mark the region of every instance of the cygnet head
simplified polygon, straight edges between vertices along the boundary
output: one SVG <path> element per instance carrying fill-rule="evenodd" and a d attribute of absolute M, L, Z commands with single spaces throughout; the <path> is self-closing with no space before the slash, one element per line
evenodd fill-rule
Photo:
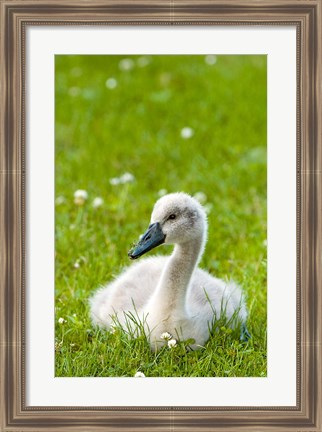
<path fill-rule="evenodd" d="M 207 231 L 207 219 L 205 211 L 199 202 L 195 199 L 187 194 L 181 192 L 166 195 L 160 198 L 155 204 L 152 212 L 150 224 L 148 229 L 143 235 L 138 243 L 129 253 L 130 259 L 136 259 L 157 246 L 161 244 L 181 244 L 198 241 L 204 242 Z"/>
<path fill-rule="evenodd" d="M 203 236 L 203 235 L 206 230 L 206 214 L 200 203 L 195 199 L 187 194 L 180 192 L 182 193 L 174 193 L 166 195 L 159 199 L 154 206 L 154 207 L 151 217 L 151 224 L 159 224 L 165 237 L 164 243 L 171 244 L 180 244 L 195 240 Z"/>

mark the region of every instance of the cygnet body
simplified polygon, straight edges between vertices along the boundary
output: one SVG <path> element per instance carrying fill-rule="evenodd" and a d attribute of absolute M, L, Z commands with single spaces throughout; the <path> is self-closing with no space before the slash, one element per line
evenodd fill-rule
<path fill-rule="evenodd" d="M 194 339 L 190 347 L 197 349 L 203 346 L 208 339 L 214 322 L 224 314 L 232 327 L 241 324 L 245 336 L 249 336 L 245 326 L 247 315 L 243 294 L 239 287 L 233 282 L 226 282 L 212 276 L 207 272 L 197 267 L 203 252 L 207 238 L 207 219 L 205 211 L 199 202 L 187 194 L 181 192 L 166 195 L 159 199 L 154 206 L 149 227 L 138 243 L 129 253 L 130 259 L 136 259 L 160 244 L 175 244 L 173 252 L 170 256 L 156 256 L 139 261 L 128 268 L 114 281 L 97 291 L 91 299 L 91 315 L 93 323 L 110 330 L 117 322 L 126 330 L 129 325 L 136 334 L 135 324 L 131 318 L 141 321 L 153 351 L 159 348 L 167 342 L 161 338 L 161 334 L 168 333 L 176 340 Z"/>

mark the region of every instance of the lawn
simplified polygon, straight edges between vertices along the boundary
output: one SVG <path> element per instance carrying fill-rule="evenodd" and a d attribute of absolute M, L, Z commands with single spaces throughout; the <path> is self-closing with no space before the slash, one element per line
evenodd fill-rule
<path fill-rule="evenodd" d="M 100 376 L 133 377 L 138 370 L 148 377 L 237 376 L 267 376 L 266 308 L 267 262 L 266 240 L 267 236 L 266 172 L 266 56 L 59 56 L 55 59 L 55 237 L 56 253 L 55 270 L 56 376 Z M 198 193 L 208 212 L 209 227 L 208 242 L 200 266 L 222 279 L 234 279 L 243 289 L 246 295 L 249 314 L 247 325 L 252 337 L 247 343 L 239 341 L 239 331 L 232 331 L 222 322 L 217 323 L 204 349 L 197 351 L 187 351 L 184 343 L 172 349 L 166 347 L 157 353 L 151 352 L 145 338 L 130 339 L 119 328 L 112 334 L 93 328 L 89 316 L 88 299 L 96 289 L 114 278 L 130 263 L 126 252 L 148 226 L 153 203 L 165 192 L 184 191 L 193 195 Z M 74 203 L 74 192 L 79 189 L 87 191 L 88 198 Z M 163 246 L 148 254 L 170 254 L 171 247 Z"/>

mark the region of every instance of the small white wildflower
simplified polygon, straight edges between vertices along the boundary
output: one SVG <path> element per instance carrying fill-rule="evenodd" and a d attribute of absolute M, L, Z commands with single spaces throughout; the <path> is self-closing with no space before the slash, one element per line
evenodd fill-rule
<path fill-rule="evenodd" d="M 119 185 L 121 183 L 120 178 L 114 177 L 116 178 L 111 178 L 109 181 L 110 184 L 113 185 Z"/>
<path fill-rule="evenodd" d="M 135 179 L 134 175 L 130 173 L 127 172 L 123 174 L 120 178 L 120 183 L 124 184 L 127 183 L 133 182 Z"/>
<path fill-rule="evenodd" d="M 115 89 L 117 87 L 118 83 L 116 79 L 112 77 L 106 80 L 105 85 L 108 89 Z"/>
<path fill-rule="evenodd" d="M 193 197 L 198 200 L 201 204 L 205 204 L 207 201 L 207 197 L 205 193 L 203 192 L 196 192 Z"/>
<path fill-rule="evenodd" d="M 168 342 L 168 346 L 169 348 L 173 348 L 177 346 L 177 342 L 176 339 L 170 339 Z"/>
<path fill-rule="evenodd" d="M 76 312 L 75 314 L 74 312 L 73 317 L 76 318 L 77 316 Z"/>
<path fill-rule="evenodd" d="M 74 264 L 74 268 L 78 269 L 80 266 L 79 260 L 78 262 L 77 260 Z"/>
<path fill-rule="evenodd" d="M 161 197 L 167 194 L 167 190 L 166 189 L 162 189 L 158 191 L 158 196 Z"/>
<path fill-rule="evenodd" d="M 84 204 L 88 197 L 88 195 L 87 191 L 83 190 L 76 190 L 74 193 L 74 203 L 79 206 L 84 205 Z"/>
<path fill-rule="evenodd" d="M 209 203 L 208 203 L 203 206 L 207 215 L 208 214 L 211 212 L 213 208 L 213 204 Z"/>
<path fill-rule="evenodd" d="M 183 129 L 182 127 L 180 134 L 183 139 L 187 139 L 191 138 L 194 134 L 194 130 L 192 128 L 188 127 L 184 127 Z"/>
<path fill-rule="evenodd" d="M 58 320 L 58 323 L 62 325 L 63 324 L 67 322 L 64 318 L 60 317 Z"/>
<path fill-rule="evenodd" d="M 81 92 L 80 88 L 76 87 L 71 87 L 70 89 L 69 87 L 68 94 L 73 97 L 74 97 L 78 96 Z"/>
<path fill-rule="evenodd" d="M 104 201 L 101 197 L 98 197 L 94 198 L 94 199 L 92 203 L 92 205 L 94 208 L 98 208 L 102 206 L 104 202 Z"/>
<path fill-rule="evenodd" d="M 161 334 L 160 338 L 163 340 L 168 340 L 172 339 L 172 335 L 170 333 L 166 332 L 165 332 Z"/>
<path fill-rule="evenodd" d="M 134 376 L 136 378 L 144 378 L 145 376 L 146 375 L 142 372 L 138 371 Z"/>
<path fill-rule="evenodd" d="M 129 58 L 124 58 L 126 59 L 122 59 L 119 63 L 119 66 L 120 70 L 125 71 L 129 71 L 133 69 L 134 67 L 134 62 L 133 60 Z"/>
<path fill-rule="evenodd" d="M 215 55 L 206 55 L 205 58 L 205 63 L 209 65 L 214 65 L 217 61 L 217 56 Z"/>
<path fill-rule="evenodd" d="M 59 205 L 63 204 L 66 200 L 64 196 L 58 196 L 55 200 L 55 204 L 58 205 Z"/>
<path fill-rule="evenodd" d="M 133 174 L 127 172 L 125 173 L 119 177 L 111 178 L 109 181 L 111 185 L 116 185 L 129 183 L 135 181 L 135 178 Z"/>
<path fill-rule="evenodd" d="M 86 200 L 88 198 L 88 194 L 87 191 L 79 189 L 74 192 L 74 198 L 82 198 Z"/>
<path fill-rule="evenodd" d="M 137 59 L 137 65 L 142 68 L 145 67 L 151 63 L 151 61 L 150 57 L 146 56 L 142 56 Z"/>

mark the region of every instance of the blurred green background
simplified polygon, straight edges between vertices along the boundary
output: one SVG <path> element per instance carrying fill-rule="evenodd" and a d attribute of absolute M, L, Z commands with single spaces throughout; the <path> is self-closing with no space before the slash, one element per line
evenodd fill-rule
<path fill-rule="evenodd" d="M 112 336 L 93 333 L 88 315 L 87 299 L 99 285 L 107 282 L 129 264 L 127 251 L 148 225 L 154 202 L 165 192 L 183 191 L 198 196 L 207 209 L 209 220 L 209 239 L 201 265 L 217 277 L 235 279 L 245 290 L 250 315 L 249 326 L 253 336 L 252 351 L 247 370 L 231 369 L 231 375 L 263 376 L 266 372 L 266 142 L 266 56 L 237 55 L 233 56 L 173 56 L 86 56 L 58 55 L 55 59 L 55 109 L 56 267 L 56 376 L 105 375 L 130 376 L 137 366 L 134 359 L 127 372 L 106 366 L 104 343 Z M 104 357 L 103 366 L 92 351 L 94 365 L 85 364 L 93 345 L 93 339 L 102 343 L 94 349 Z M 74 191 L 84 189 L 88 196 L 81 205 L 74 202 Z M 158 253 L 170 254 L 171 247 L 158 248 Z M 217 373 L 214 366 L 209 366 L 208 374 Z M 154 370 L 155 376 L 161 376 L 161 368 Z M 180 370 L 174 370 L 172 376 L 180 376 Z M 104 201 L 93 202 L 98 197 Z"/>

